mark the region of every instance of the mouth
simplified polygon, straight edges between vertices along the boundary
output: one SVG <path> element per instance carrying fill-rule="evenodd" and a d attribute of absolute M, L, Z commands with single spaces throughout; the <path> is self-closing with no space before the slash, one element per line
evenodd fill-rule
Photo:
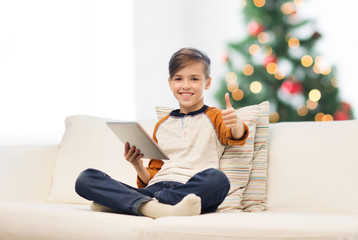
<path fill-rule="evenodd" d="M 185 99 L 187 99 L 194 95 L 194 93 L 188 92 L 180 92 L 179 94 Z"/>

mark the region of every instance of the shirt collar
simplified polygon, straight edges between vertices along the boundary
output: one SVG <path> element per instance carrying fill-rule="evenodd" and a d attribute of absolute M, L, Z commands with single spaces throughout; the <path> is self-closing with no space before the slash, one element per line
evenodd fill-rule
<path fill-rule="evenodd" d="M 170 116 L 178 117 L 191 116 L 192 116 L 205 112 L 208 107 L 209 106 L 204 105 L 202 108 L 196 111 L 190 112 L 186 114 L 184 113 L 180 113 L 180 109 L 173 110 L 170 114 Z"/>

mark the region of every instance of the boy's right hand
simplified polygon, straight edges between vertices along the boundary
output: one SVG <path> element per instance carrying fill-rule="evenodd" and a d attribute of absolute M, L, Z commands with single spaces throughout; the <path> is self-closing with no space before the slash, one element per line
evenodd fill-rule
<path fill-rule="evenodd" d="M 141 151 L 134 146 L 130 147 L 130 144 L 127 142 L 125 145 L 125 150 L 124 155 L 127 161 L 129 162 L 135 167 L 143 166 L 143 160 L 141 159 L 144 155 L 139 152 Z"/>

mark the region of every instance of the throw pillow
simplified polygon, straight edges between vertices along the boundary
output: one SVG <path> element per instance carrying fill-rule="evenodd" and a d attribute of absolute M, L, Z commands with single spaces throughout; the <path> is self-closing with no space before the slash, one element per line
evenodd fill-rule
<path fill-rule="evenodd" d="M 54 170 L 53 178 L 53 182 L 48 200 L 50 202 L 73 203 L 83 204 L 84 203 L 90 203 L 76 194 L 75 189 L 75 182 L 80 172 L 88 168 L 95 168 L 105 172 L 115 179 L 122 181 L 132 186 L 136 186 L 136 173 L 132 166 L 124 158 L 124 147 L 121 142 L 106 125 L 106 121 L 114 121 L 110 119 L 88 116 L 77 115 L 68 117 L 65 121 L 66 127 L 65 133 L 61 142 Z"/>
<path fill-rule="evenodd" d="M 267 191 L 268 150 L 269 124 L 269 115 L 270 109 L 268 100 L 260 104 L 259 103 L 260 109 L 256 126 L 256 130 L 254 144 L 254 152 L 252 162 L 252 169 L 250 175 L 249 181 L 245 189 L 241 203 L 240 209 L 246 212 L 256 212 L 265 210 L 266 207 Z"/>

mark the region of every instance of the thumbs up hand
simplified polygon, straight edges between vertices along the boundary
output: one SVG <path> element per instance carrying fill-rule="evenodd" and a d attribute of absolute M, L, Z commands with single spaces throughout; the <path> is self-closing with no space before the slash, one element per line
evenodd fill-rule
<path fill-rule="evenodd" d="M 243 124 L 241 120 L 237 114 L 235 110 L 232 106 L 230 102 L 229 93 L 226 93 L 225 95 L 226 105 L 226 109 L 222 110 L 222 114 L 223 122 L 227 128 L 231 129 L 232 137 L 235 139 L 240 139 L 242 136 L 244 132 L 244 129 Z"/>

